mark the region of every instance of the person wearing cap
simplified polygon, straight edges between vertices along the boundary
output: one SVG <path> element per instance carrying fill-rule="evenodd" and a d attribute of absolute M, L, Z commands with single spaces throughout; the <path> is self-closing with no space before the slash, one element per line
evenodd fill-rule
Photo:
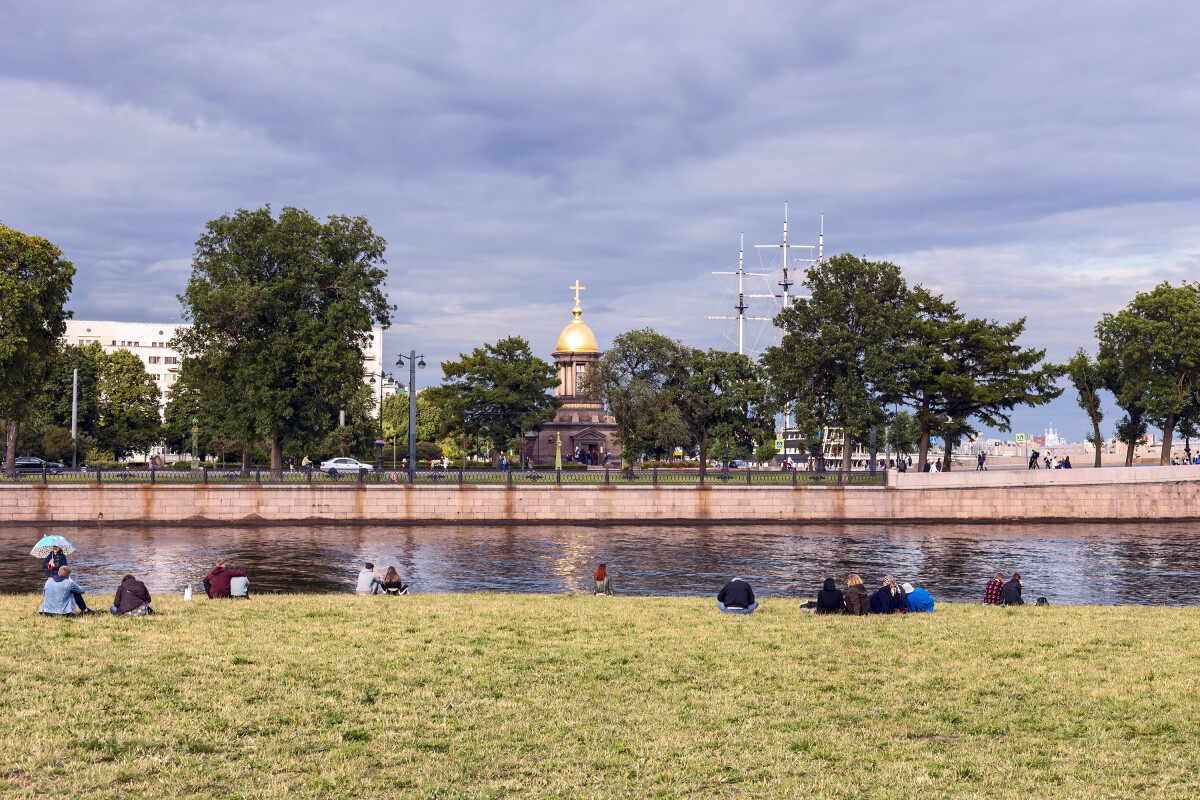
<path fill-rule="evenodd" d="M 926 590 L 919 587 L 915 587 L 910 583 L 905 583 L 901 586 L 906 597 L 908 612 L 912 613 L 919 612 L 934 612 L 934 601 L 930 593 Z"/>
<path fill-rule="evenodd" d="M 725 613 L 750 614 L 758 607 L 758 603 L 754 595 L 752 587 L 746 582 L 739 578 L 734 578 L 721 589 L 717 596 L 718 609 Z"/>

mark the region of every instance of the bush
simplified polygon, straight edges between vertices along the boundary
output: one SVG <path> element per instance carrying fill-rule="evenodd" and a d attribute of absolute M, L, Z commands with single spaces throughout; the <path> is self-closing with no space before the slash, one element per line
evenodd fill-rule
<path fill-rule="evenodd" d="M 443 451 L 440 446 L 432 442 L 418 441 L 415 448 L 418 465 L 422 462 L 428 462 L 431 460 L 440 460 L 443 456 Z"/>
<path fill-rule="evenodd" d="M 666 469 L 676 468 L 681 469 L 699 469 L 701 463 L 697 461 L 646 461 L 638 467 L 641 469 L 651 469 L 655 468 Z"/>

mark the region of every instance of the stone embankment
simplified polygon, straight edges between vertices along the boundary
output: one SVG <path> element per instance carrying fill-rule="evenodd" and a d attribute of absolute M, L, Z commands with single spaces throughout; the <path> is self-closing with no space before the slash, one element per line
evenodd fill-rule
<path fill-rule="evenodd" d="M 1145 467 L 1129 469 L 926 473 L 891 474 L 888 488 L 867 487 L 523 486 L 330 486 L 274 485 L 228 486 L 0 485 L 0 523 L 56 525 L 143 523 L 156 524 L 302 524 L 306 523 L 415 524 L 660 523 L 919 522 L 1183 520 L 1200 519 L 1200 467 Z"/>

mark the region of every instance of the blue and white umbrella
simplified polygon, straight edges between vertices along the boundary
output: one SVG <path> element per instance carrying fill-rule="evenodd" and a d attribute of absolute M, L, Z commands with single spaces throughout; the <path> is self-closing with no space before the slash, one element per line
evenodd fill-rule
<path fill-rule="evenodd" d="M 50 554 L 54 546 L 60 547 L 64 553 L 69 554 L 73 553 L 75 548 L 70 542 L 63 537 L 58 535 L 46 535 L 31 550 L 30 555 L 42 558 Z"/>

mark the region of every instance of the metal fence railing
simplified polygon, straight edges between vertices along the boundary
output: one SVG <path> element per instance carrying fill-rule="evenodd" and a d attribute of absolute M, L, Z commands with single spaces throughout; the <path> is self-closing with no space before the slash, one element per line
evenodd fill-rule
<path fill-rule="evenodd" d="M 251 467 L 247 472 L 236 466 L 205 466 L 198 469 L 132 469 L 110 468 L 29 472 L 0 472 L 0 483 L 40 484 L 50 486 L 91 484 L 110 485 L 230 485 L 277 484 L 339 486 L 470 485 L 536 486 L 585 485 L 627 486 L 710 486 L 714 487 L 887 486 L 887 472 L 823 472 L 730 470 L 666 469 L 513 470 L 457 469 L 406 470 L 363 471 L 357 474 L 325 474 L 314 468 L 273 472 L 267 467 Z"/>

